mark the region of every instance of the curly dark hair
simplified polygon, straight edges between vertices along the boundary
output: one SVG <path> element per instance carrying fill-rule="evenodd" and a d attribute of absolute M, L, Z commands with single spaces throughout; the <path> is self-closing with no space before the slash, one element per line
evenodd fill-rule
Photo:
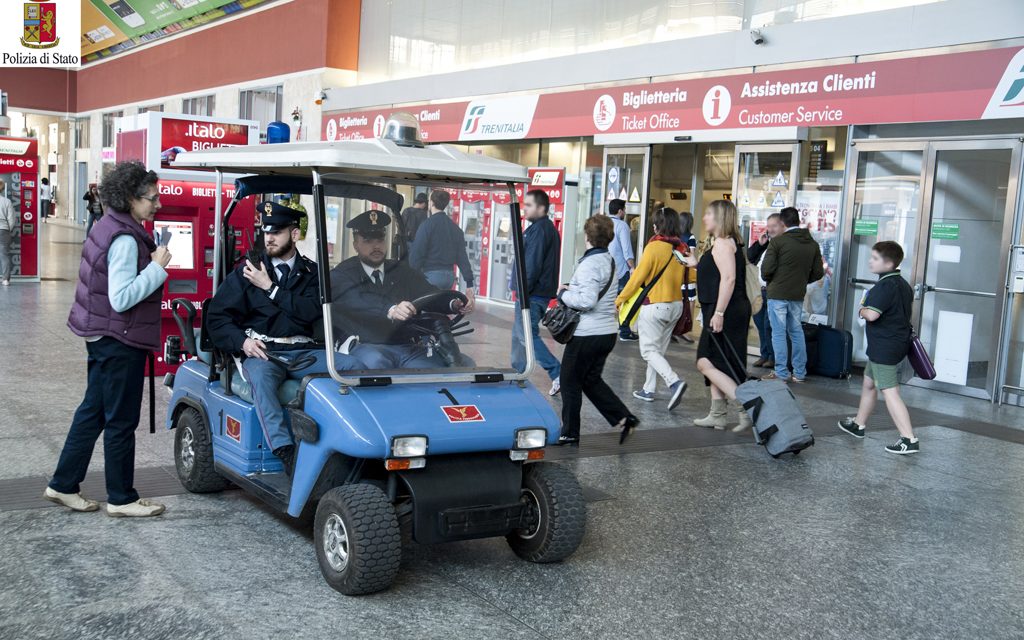
<path fill-rule="evenodd" d="M 158 183 L 158 175 L 153 171 L 147 170 L 141 162 L 135 161 L 126 161 L 118 163 L 102 180 L 99 189 L 102 202 L 116 211 L 127 213 L 131 211 L 131 199 L 144 197 L 149 187 Z"/>

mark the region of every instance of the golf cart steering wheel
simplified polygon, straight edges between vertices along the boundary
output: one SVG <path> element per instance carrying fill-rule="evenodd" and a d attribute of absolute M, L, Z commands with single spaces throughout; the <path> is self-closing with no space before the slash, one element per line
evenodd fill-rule
<path fill-rule="evenodd" d="M 422 335 L 421 340 L 425 340 L 430 349 L 437 352 L 448 367 L 458 366 L 462 359 L 461 353 L 455 338 L 472 332 L 468 327 L 468 321 L 463 322 L 463 314 L 452 310 L 452 301 L 460 301 L 464 307 L 468 302 L 468 298 L 463 293 L 453 290 L 443 290 L 423 296 L 410 302 L 417 310 L 417 314 L 408 320 L 406 324 L 415 331 Z"/>
<path fill-rule="evenodd" d="M 464 306 L 469 303 L 466 295 L 461 292 L 454 290 L 444 290 L 422 296 L 410 302 L 417 310 L 418 314 L 428 313 L 432 313 L 448 315 L 462 315 L 452 310 L 452 302 L 457 300 Z"/>
<path fill-rule="evenodd" d="M 292 372 L 306 368 L 314 364 L 317 360 L 315 356 L 311 355 L 307 355 L 297 358 L 292 357 L 285 355 L 280 355 L 267 351 L 266 353 L 268 360 L 272 361 L 285 367 L 287 371 Z"/>

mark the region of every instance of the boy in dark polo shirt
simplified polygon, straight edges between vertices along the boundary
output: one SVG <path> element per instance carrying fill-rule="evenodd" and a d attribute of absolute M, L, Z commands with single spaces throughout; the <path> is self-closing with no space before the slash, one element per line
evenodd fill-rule
<path fill-rule="evenodd" d="M 883 241 L 873 245 L 869 265 L 870 271 L 879 275 L 878 283 L 868 291 L 864 297 L 859 314 L 866 322 L 866 334 L 868 363 L 865 369 L 858 415 L 854 418 L 845 418 L 839 422 L 840 429 L 857 438 L 864 438 L 866 422 L 875 408 L 877 400 L 876 388 L 881 391 L 888 411 L 901 436 L 897 442 L 886 447 L 886 451 L 900 456 L 919 452 L 919 440 L 913 435 L 909 412 L 899 393 L 898 365 L 908 355 L 912 331 L 910 320 L 913 300 L 913 290 L 897 269 L 905 254 L 897 242 Z"/>

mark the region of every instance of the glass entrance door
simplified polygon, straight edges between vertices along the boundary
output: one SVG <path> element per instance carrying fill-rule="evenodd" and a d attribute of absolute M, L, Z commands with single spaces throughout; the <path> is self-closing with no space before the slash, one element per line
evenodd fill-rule
<path fill-rule="evenodd" d="M 649 235 L 647 213 L 650 147 L 608 147 L 604 148 L 603 185 L 603 200 L 606 213 L 609 200 L 620 199 L 625 200 L 626 220 L 632 231 L 631 238 L 636 256 L 639 260 L 642 247 Z"/>
<path fill-rule="evenodd" d="M 857 321 L 861 298 L 877 279 L 866 267 L 873 243 L 883 240 L 899 241 L 906 255 L 900 270 L 915 290 L 912 320 L 939 373 L 935 381 L 915 380 L 911 383 L 984 398 L 994 397 L 1008 352 L 1001 348 L 1007 297 L 1007 271 L 1010 245 L 1015 224 L 1017 179 L 1020 169 L 1020 144 L 1015 140 L 969 140 L 944 142 L 857 141 L 852 155 L 857 178 L 848 185 L 847 210 L 846 292 L 842 304 L 844 323 L 854 334 L 854 361 L 862 363 L 866 360 L 863 326 Z"/>
<path fill-rule="evenodd" d="M 930 212 L 929 226 L 919 237 L 915 287 L 918 315 L 916 322 L 921 339 L 934 360 L 937 373 L 935 383 L 963 393 L 991 398 L 999 368 L 999 338 L 1006 296 L 1007 249 L 1014 223 L 1015 194 L 1008 194 L 1009 184 L 1016 184 L 1015 156 L 1019 145 L 1016 141 L 962 142 L 934 143 L 930 146 L 926 207 Z"/>

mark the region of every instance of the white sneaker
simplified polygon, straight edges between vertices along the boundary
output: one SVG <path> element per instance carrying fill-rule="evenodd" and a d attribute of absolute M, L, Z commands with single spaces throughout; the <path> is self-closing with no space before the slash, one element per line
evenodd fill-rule
<path fill-rule="evenodd" d="M 549 396 L 555 396 L 559 394 L 560 390 L 560 378 L 555 378 L 552 382 L 551 387 L 549 391 Z"/>
<path fill-rule="evenodd" d="M 134 502 L 124 505 L 115 505 L 107 504 L 107 514 L 111 517 L 146 517 L 157 516 L 161 514 L 165 511 L 165 505 L 145 499 L 140 499 Z"/>
<path fill-rule="evenodd" d="M 46 500 L 69 508 L 75 511 L 84 512 L 93 512 L 99 509 L 99 502 L 84 498 L 81 493 L 69 494 L 58 492 L 47 486 L 42 497 Z"/>
<path fill-rule="evenodd" d="M 2 282 L 2 286 L 8 286 L 10 285 L 10 281 L 9 280 L 5 280 Z"/>

